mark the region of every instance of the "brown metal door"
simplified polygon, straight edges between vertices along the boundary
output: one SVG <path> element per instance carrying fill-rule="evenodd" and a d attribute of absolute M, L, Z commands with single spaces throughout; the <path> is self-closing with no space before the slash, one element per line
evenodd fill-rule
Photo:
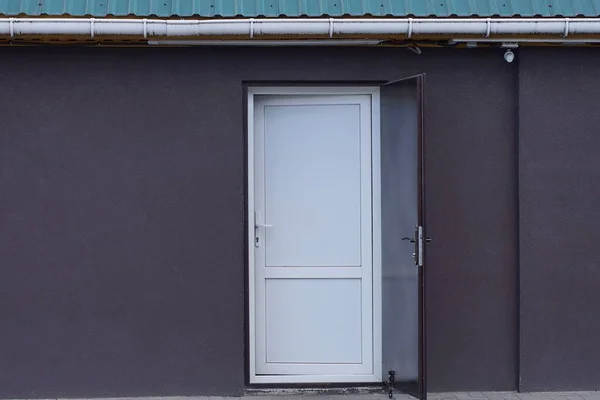
<path fill-rule="evenodd" d="M 382 320 L 383 372 L 391 398 L 396 390 L 421 399 L 426 399 L 425 336 L 425 279 L 423 271 L 425 263 L 425 243 L 430 240 L 425 237 L 424 198 L 423 133 L 424 75 L 418 75 L 382 85 L 380 101 L 381 117 L 381 192 L 382 248 Z"/>

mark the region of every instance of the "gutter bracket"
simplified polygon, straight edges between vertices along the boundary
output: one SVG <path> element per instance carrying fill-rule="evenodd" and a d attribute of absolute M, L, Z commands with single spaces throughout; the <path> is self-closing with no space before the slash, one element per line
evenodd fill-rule
<path fill-rule="evenodd" d="M 254 18 L 250 18 L 249 25 L 249 33 L 250 39 L 253 39 L 254 37 Z"/>
<path fill-rule="evenodd" d="M 330 39 L 333 38 L 334 28 L 334 20 L 333 18 L 329 18 L 329 37 Z"/>
<path fill-rule="evenodd" d="M 408 20 L 408 30 L 407 37 L 409 40 L 412 36 L 413 30 L 413 20 L 414 19 L 410 18 Z"/>
<path fill-rule="evenodd" d="M 94 39 L 95 32 L 94 28 L 95 18 L 90 18 L 90 31 L 91 39 Z"/>
<path fill-rule="evenodd" d="M 516 42 L 504 42 L 501 44 L 501 48 L 514 49 L 519 47 L 519 44 Z"/>
<path fill-rule="evenodd" d="M 9 28 L 10 38 L 13 39 L 14 39 L 14 18 L 9 18 Z"/>
<path fill-rule="evenodd" d="M 567 37 L 569 33 L 570 24 L 570 20 L 569 18 L 565 18 L 565 29 L 563 35 L 564 38 L 568 38 Z"/>
<path fill-rule="evenodd" d="M 486 33 L 485 37 L 488 38 L 490 37 L 491 31 L 491 18 L 486 18 Z"/>

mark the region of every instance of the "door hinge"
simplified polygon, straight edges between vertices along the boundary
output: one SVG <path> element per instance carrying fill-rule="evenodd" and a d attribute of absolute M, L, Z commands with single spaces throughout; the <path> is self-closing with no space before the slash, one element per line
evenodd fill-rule
<path fill-rule="evenodd" d="M 387 383 L 388 393 L 388 398 L 391 399 L 393 398 L 393 387 L 395 380 L 395 371 L 388 371 L 388 381 L 385 383 Z"/>

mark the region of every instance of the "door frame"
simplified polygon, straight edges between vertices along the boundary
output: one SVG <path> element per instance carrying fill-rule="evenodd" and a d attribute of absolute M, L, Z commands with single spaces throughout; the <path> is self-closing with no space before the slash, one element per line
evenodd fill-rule
<path fill-rule="evenodd" d="M 247 187 L 247 216 L 248 298 L 248 366 L 250 384 L 334 383 L 379 383 L 383 381 L 382 360 L 382 328 L 381 223 L 381 187 L 380 154 L 380 86 L 252 86 L 247 89 Z M 363 375 L 335 376 L 321 375 L 256 375 L 256 326 L 254 236 L 254 212 L 255 208 L 254 195 L 255 182 L 254 171 L 254 131 L 255 117 L 254 96 L 261 95 L 369 95 L 371 99 L 372 205 L 372 230 L 373 334 L 373 374 Z"/>

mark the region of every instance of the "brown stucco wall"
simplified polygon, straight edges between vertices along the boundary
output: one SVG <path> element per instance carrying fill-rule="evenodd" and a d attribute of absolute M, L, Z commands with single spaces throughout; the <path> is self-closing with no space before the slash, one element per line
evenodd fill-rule
<path fill-rule="evenodd" d="M 522 390 L 600 390 L 600 245 L 600 123 L 598 66 L 600 62 L 600 52 L 596 49 L 540 49 L 529 49 L 520 53 L 519 181 L 520 247 L 520 379 Z"/>
<path fill-rule="evenodd" d="M 428 249 L 427 274 L 428 373 L 430 390 L 511 390 L 517 387 L 518 308 L 517 143 L 517 64 L 506 64 L 497 50 L 425 50 L 421 56 L 402 49 L 92 49 L 2 48 L 0 108 L 0 318 L 3 324 L 0 345 L 0 397 L 27 397 L 242 394 L 245 383 L 245 144 L 243 102 L 243 81 L 332 81 L 392 80 L 417 73 L 427 73 L 426 146 L 428 234 L 434 238 Z"/>

